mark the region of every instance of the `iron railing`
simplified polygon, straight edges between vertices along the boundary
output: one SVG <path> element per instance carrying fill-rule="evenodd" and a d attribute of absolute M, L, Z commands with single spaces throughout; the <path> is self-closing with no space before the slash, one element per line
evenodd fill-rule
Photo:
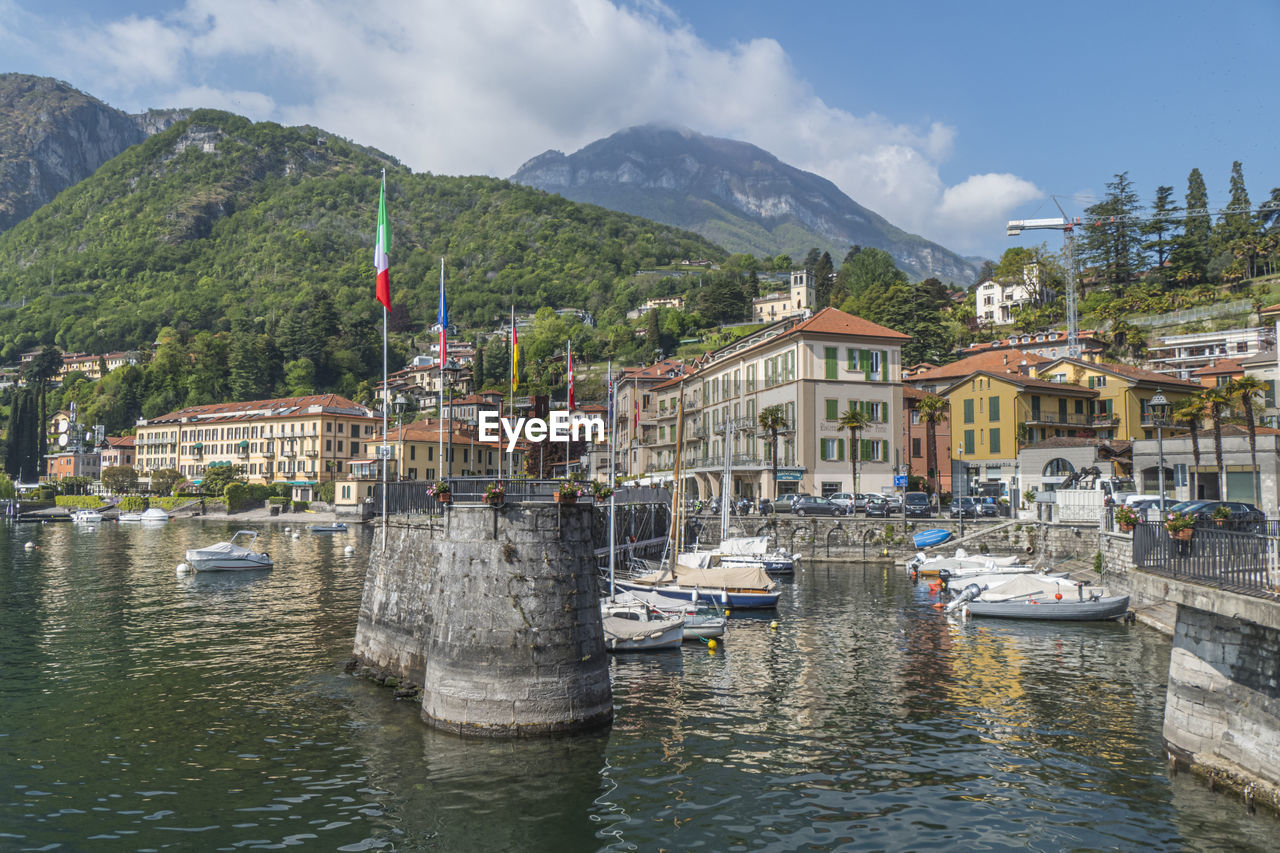
<path fill-rule="evenodd" d="M 1189 540 L 1175 539 L 1162 524 L 1141 522 L 1133 530 L 1133 562 L 1136 567 L 1199 583 L 1231 589 L 1253 595 L 1275 595 L 1280 582 L 1280 536 L 1270 533 L 1226 529 L 1211 523 L 1196 525 Z M 1261 530 L 1274 529 L 1274 521 L 1252 523 Z"/>
<path fill-rule="evenodd" d="M 504 503 L 552 503 L 563 481 L 556 479 L 541 480 L 520 478 L 504 479 L 493 477 L 449 478 L 452 503 L 483 503 L 486 489 L 491 483 L 501 482 L 505 489 Z M 427 494 L 427 488 L 433 481 L 416 480 L 386 483 L 386 511 L 388 515 L 419 514 L 441 514 L 444 508 L 437 497 Z M 618 490 L 616 500 L 618 504 L 670 503 L 670 493 L 660 488 L 642 487 L 626 487 Z M 382 483 L 377 483 L 372 498 L 372 508 L 375 514 L 382 511 Z M 598 502 L 590 494 L 577 498 L 578 503 L 592 504 Z"/>

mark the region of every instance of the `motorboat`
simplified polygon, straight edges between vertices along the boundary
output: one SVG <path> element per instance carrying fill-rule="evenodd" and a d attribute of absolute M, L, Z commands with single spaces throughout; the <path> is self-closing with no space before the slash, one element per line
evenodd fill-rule
<path fill-rule="evenodd" d="M 117 521 L 121 523 L 137 523 L 142 521 L 142 513 L 136 512 L 122 512 L 117 516 Z"/>
<path fill-rule="evenodd" d="M 716 563 L 711 552 L 686 552 L 678 555 L 674 565 L 649 563 L 645 561 L 635 561 L 637 571 L 630 577 L 617 577 L 614 582 L 617 587 L 630 591 L 655 592 L 665 597 L 693 601 L 697 597 L 714 596 L 721 606 L 730 609 L 764 609 L 776 607 L 780 596 L 776 583 L 761 567 L 741 566 L 723 566 Z"/>
<path fill-rule="evenodd" d="M 697 595 L 691 600 L 669 598 L 653 592 L 621 591 L 614 600 L 621 603 L 637 602 L 664 614 L 681 616 L 685 619 L 684 636 L 685 641 L 713 639 L 723 636 L 727 626 L 727 617 L 713 596 Z"/>
<path fill-rule="evenodd" d="M 993 586 L 985 587 L 975 583 L 969 584 L 945 608 L 948 613 L 963 609 L 973 616 L 1016 619 L 1075 621 L 1098 621 L 1114 619 L 1123 616 L 1128 611 L 1129 595 L 1110 596 L 1105 589 L 1065 578 L 1042 575 L 1018 575 Z"/>
<path fill-rule="evenodd" d="M 1021 555 L 1004 555 L 1000 556 L 983 554 L 970 555 L 962 548 L 956 550 L 953 556 L 929 555 L 919 552 L 906 563 L 907 570 L 922 575 L 936 575 L 943 570 L 949 571 L 953 578 L 966 573 L 973 574 L 992 571 L 1032 571 L 1033 567 L 1021 562 Z"/>
<path fill-rule="evenodd" d="M 755 537 L 734 537 L 723 539 L 718 546 L 709 552 L 719 557 L 720 564 L 726 566 L 760 566 L 767 572 L 773 574 L 792 574 L 801 557 L 799 553 L 789 554 L 779 549 L 769 549 L 769 536 L 757 536 Z"/>
<path fill-rule="evenodd" d="M 638 600 L 621 600 L 616 598 L 601 600 L 601 613 L 606 649 L 611 652 L 629 652 L 665 650 L 678 648 L 684 640 L 685 619 L 679 615 L 673 615 L 659 611 Z"/>
<path fill-rule="evenodd" d="M 252 550 L 259 533 L 251 530 L 238 530 L 229 541 L 219 542 L 203 548 L 186 550 L 186 561 L 190 568 L 196 571 L 234 571 L 272 569 L 273 563 L 268 553 Z"/>
<path fill-rule="evenodd" d="M 101 523 L 104 519 L 103 515 L 96 509 L 78 509 L 73 512 L 71 516 L 72 521 L 77 523 L 92 524 Z"/>
<path fill-rule="evenodd" d="M 346 524 L 338 521 L 337 523 L 312 525 L 308 529 L 314 533 L 321 533 L 344 532 L 348 529 Z"/>
<path fill-rule="evenodd" d="M 170 521 L 170 516 L 165 510 L 158 507 L 153 507 L 144 511 L 141 515 L 141 521 L 146 524 L 162 524 Z"/>

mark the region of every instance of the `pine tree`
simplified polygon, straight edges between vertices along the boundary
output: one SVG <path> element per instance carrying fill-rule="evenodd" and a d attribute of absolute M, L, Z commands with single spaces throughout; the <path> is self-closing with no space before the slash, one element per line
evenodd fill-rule
<path fill-rule="evenodd" d="M 1141 267 L 1140 227 L 1130 220 L 1138 209 L 1139 201 L 1126 172 L 1115 175 L 1113 180 L 1106 185 L 1107 193 L 1102 201 L 1085 210 L 1085 224 L 1079 250 L 1083 264 L 1094 267 L 1100 282 L 1121 289 L 1135 279 Z"/>
<path fill-rule="evenodd" d="M 1208 212 L 1208 195 L 1203 176 L 1198 168 L 1193 168 L 1188 177 L 1188 187 L 1186 195 L 1186 215 L 1183 226 L 1183 232 L 1176 240 L 1171 257 L 1176 276 L 1180 283 L 1193 284 L 1205 279 L 1210 253 L 1211 224 Z"/>
<path fill-rule="evenodd" d="M 1231 170 L 1229 212 L 1224 213 L 1219 224 L 1214 230 L 1215 244 L 1219 251 L 1226 251 L 1233 241 L 1253 236 L 1255 232 L 1255 225 L 1251 210 L 1251 205 L 1242 172 L 1242 162 L 1234 161 Z"/>
<path fill-rule="evenodd" d="M 1143 235 L 1152 238 L 1142 244 L 1142 251 L 1155 254 L 1155 265 L 1157 269 L 1162 268 L 1169 259 L 1175 241 L 1172 236 L 1178 221 L 1171 215 L 1177 210 L 1172 200 L 1173 186 L 1158 186 L 1152 208 L 1152 215 L 1147 223 L 1142 226 L 1141 231 Z"/>

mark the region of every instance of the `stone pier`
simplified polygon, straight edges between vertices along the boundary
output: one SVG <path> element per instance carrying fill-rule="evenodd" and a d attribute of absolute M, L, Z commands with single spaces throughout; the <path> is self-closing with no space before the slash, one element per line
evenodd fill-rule
<path fill-rule="evenodd" d="M 393 518 L 384 554 L 380 532 L 372 549 L 357 626 L 355 653 L 360 662 L 422 685 L 422 716 L 432 726 L 462 734 L 511 737 L 581 731 L 606 725 L 612 720 L 613 706 L 599 607 L 590 507 L 529 503 L 501 506 L 453 505 L 442 518 Z"/>

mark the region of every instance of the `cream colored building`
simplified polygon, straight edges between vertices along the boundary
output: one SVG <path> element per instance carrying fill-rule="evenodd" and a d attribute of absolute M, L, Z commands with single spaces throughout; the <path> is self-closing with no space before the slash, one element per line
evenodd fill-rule
<path fill-rule="evenodd" d="M 808 316 L 812 311 L 816 302 L 815 284 L 809 273 L 802 270 L 791 272 L 790 290 L 775 292 L 753 299 L 753 319 L 757 322 L 771 323 L 794 317 Z"/>
<path fill-rule="evenodd" d="M 858 438 L 858 492 L 883 492 L 892 488 L 895 465 L 901 464 L 903 420 L 901 347 L 910 337 L 830 307 L 805 320 L 775 324 L 714 353 L 692 376 L 665 382 L 651 388 L 653 441 L 646 446 L 645 475 L 657 480 L 672 478 L 678 433 L 682 431 L 681 470 L 688 497 L 719 496 L 727 455 L 732 468 L 732 495 L 754 500 L 794 491 L 822 495 L 855 491 L 850 431 L 839 426 L 840 416 L 852 406 L 866 414 L 870 422 Z M 778 438 L 778 485 L 772 482 L 771 441 L 758 427 L 759 412 L 772 405 L 782 406 L 789 428 Z M 683 423 L 678 417 L 681 393 L 684 397 Z"/>
<path fill-rule="evenodd" d="M 238 468 L 247 481 L 269 484 L 283 482 L 292 484 L 299 499 L 309 499 L 307 492 L 323 479 L 342 479 L 352 461 L 365 457 L 366 446 L 381 429 L 381 421 L 371 410 L 335 394 L 189 407 L 151 419 L 139 419 L 135 432 L 136 467 L 144 478 L 159 469 L 174 469 L 197 484 L 209 467 L 228 465 Z"/>

